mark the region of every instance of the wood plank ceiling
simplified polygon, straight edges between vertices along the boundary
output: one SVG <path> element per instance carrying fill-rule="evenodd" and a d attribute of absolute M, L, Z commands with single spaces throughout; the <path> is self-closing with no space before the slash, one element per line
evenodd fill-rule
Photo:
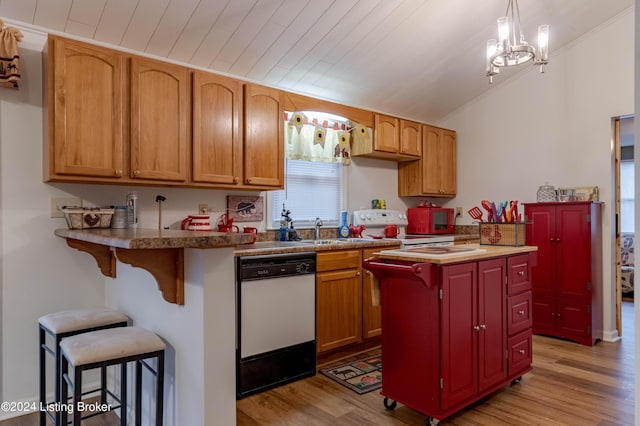
<path fill-rule="evenodd" d="M 486 40 L 497 36 L 496 20 L 506 9 L 507 0 L 124 0 L 0 0 L 0 17 L 10 23 L 82 39 L 93 40 L 304 94 L 427 122 L 434 122 L 490 88 L 484 74 L 484 51 Z M 537 25 L 546 23 L 551 26 L 551 60 L 554 51 L 634 5 L 632 0 L 520 0 L 521 18 L 527 40 L 535 44 Z M 523 65 L 498 75 L 494 84 L 501 84 L 511 75 L 533 66 Z M 547 72 L 554 72 L 552 61 Z"/>

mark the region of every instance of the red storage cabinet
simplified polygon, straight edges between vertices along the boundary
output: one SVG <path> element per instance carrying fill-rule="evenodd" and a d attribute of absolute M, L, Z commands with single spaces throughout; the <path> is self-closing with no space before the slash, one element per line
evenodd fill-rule
<path fill-rule="evenodd" d="M 527 219 L 526 244 L 538 246 L 538 264 L 532 269 L 533 321 L 533 334 L 543 334 L 573 340 L 586 345 L 593 345 L 597 340 L 602 339 L 602 258 L 601 203 L 587 202 L 525 203 L 525 214 Z"/>
<path fill-rule="evenodd" d="M 380 280 L 382 312 L 382 357 L 384 368 L 382 390 L 387 408 L 393 408 L 399 402 L 429 416 L 428 422 L 435 423 L 513 381 L 519 381 L 522 375 L 531 369 L 531 329 L 526 327 L 526 321 L 516 321 L 517 326 L 510 330 L 508 307 L 523 301 L 530 301 L 530 281 L 521 279 L 513 284 L 514 296 L 509 295 L 509 277 L 523 270 L 527 278 L 536 253 L 532 252 L 513 256 L 505 256 L 482 260 L 439 265 L 398 260 L 367 259 L 364 266 Z"/>

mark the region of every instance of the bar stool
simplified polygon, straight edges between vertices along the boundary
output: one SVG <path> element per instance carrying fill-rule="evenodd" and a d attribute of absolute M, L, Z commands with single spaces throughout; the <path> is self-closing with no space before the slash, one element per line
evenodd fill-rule
<path fill-rule="evenodd" d="M 141 425 L 142 387 L 142 366 L 156 376 L 156 404 L 155 421 L 156 426 L 163 426 L 163 400 L 165 344 L 155 333 L 138 327 L 125 327 L 108 329 L 79 334 L 65 339 L 61 342 L 60 347 L 62 353 L 61 372 L 64 381 L 61 392 L 62 401 L 67 401 L 68 387 L 72 389 L 73 416 L 72 421 L 73 426 L 79 425 L 83 417 L 79 408 L 82 395 L 82 372 L 89 369 L 103 368 L 113 365 L 121 365 L 120 390 L 120 426 L 127 426 L 127 363 L 135 361 L 135 393 L 134 404 L 136 425 Z M 67 425 L 67 411 L 62 409 L 61 418 L 61 424 Z M 158 359 L 155 370 L 145 361 L 154 358 Z M 104 413 L 99 412 L 84 417 L 85 418 Z M 69 375 L 69 366 L 74 371 Z"/>
<path fill-rule="evenodd" d="M 121 312 L 104 307 L 86 308 L 68 310 L 44 315 L 38 319 L 39 327 L 39 366 L 40 400 L 41 407 L 47 406 L 46 397 L 46 365 L 45 354 L 49 352 L 54 358 L 54 403 L 67 402 L 60 399 L 60 394 L 62 383 L 60 369 L 61 362 L 60 345 L 62 339 L 82 333 L 103 329 L 118 327 L 124 327 L 128 325 L 129 318 Z M 47 410 L 40 410 L 40 426 L 45 426 L 47 417 L 57 425 L 59 425 L 59 413 L 57 409 L 54 416 Z M 106 369 L 102 369 L 101 374 L 101 382 L 100 386 L 101 396 L 101 402 L 106 402 Z M 54 345 L 50 348 L 46 343 L 46 333 L 53 337 Z"/>

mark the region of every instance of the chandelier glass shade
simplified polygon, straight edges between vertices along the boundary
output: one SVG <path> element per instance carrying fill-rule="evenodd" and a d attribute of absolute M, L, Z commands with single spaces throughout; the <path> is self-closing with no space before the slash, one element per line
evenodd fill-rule
<path fill-rule="evenodd" d="M 489 82 L 493 83 L 493 76 L 499 73 L 501 67 L 505 67 L 518 65 L 532 61 L 534 65 L 540 65 L 540 73 L 544 73 L 545 66 L 548 62 L 548 49 L 549 29 L 549 25 L 540 25 L 538 28 L 538 49 L 527 43 L 521 28 L 518 0 L 508 0 L 507 10 L 505 16 L 498 18 L 498 39 L 490 39 L 487 41 L 486 72 L 486 76 L 489 77 Z"/>

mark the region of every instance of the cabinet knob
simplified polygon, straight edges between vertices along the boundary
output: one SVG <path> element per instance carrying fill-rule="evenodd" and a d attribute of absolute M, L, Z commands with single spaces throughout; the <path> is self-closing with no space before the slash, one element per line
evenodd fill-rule
<path fill-rule="evenodd" d="M 527 352 L 523 349 L 520 349 L 518 352 L 522 355 L 523 355 Z"/>
<path fill-rule="evenodd" d="M 478 327 L 482 330 L 485 330 L 486 329 L 486 325 L 484 324 L 482 324 Z"/>
<path fill-rule="evenodd" d="M 422 267 L 419 266 L 415 268 L 415 273 L 420 274 L 422 271 Z"/>
<path fill-rule="evenodd" d="M 141 170 L 134 170 L 133 173 L 133 175 L 137 177 L 138 176 L 139 176 L 141 172 L 139 171 Z"/>
<path fill-rule="evenodd" d="M 114 175 L 120 177 L 123 175 L 123 171 L 121 169 L 117 169 L 115 170 L 114 171 Z"/>
<path fill-rule="evenodd" d="M 519 310 L 518 313 L 518 315 L 523 316 L 525 313 L 525 311 L 523 310 Z"/>
<path fill-rule="evenodd" d="M 524 276 L 525 274 L 525 272 L 523 271 L 518 271 L 518 275 L 520 276 Z"/>
<path fill-rule="evenodd" d="M 246 178 L 246 183 L 250 184 L 251 182 L 252 184 L 252 178 Z"/>
<path fill-rule="evenodd" d="M 479 331 L 480 329 L 481 328 L 477 325 L 473 326 L 473 328 L 475 331 Z"/>
<path fill-rule="evenodd" d="M 240 180 L 239 177 L 238 178 L 237 176 L 233 178 L 233 182 L 234 184 L 238 184 Z"/>
<path fill-rule="evenodd" d="M 359 270 L 357 273 L 356 271 L 356 276 L 360 276 L 361 274 Z"/>

